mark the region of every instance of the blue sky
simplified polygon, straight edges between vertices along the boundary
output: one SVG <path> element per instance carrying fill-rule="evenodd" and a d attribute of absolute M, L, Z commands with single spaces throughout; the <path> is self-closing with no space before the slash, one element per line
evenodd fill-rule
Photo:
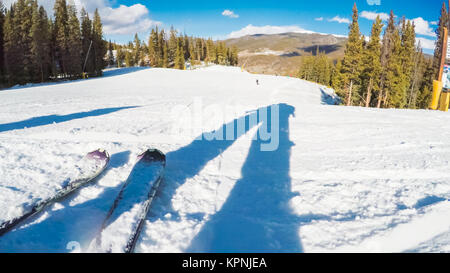
<path fill-rule="evenodd" d="M 178 0 L 69 0 L 76 4 L 79 9 L 83 6 L 91 13 L 98 8 L 102 17 L 104 25 L 105 38 L 121 43 L 125 43 L 133 39 L 134 33 L 138 33 L 142 40 L 147 40 L 150 30 L 157 25 L 161 28 L 169 29 L 173 25 L 175 29 L 190 35 L 220 39 L 258 33 L 273 33 L 285 31 L 303 32 L 308 31 L 331 34 L 348 35 L 348 23 L 351 17 L 353 3 L 357 3 L 360 14 L 360 23 L 362 34 L 369 35 L 375 12 L 385 18 L 392 9 L 397 16 L 403 16 L 415 22 L 419 40 L 427 53 L 432 53 L 434 46 L 434 29 L 439 18 L 440 10 L 443 0 L 312 0 L 231 0 L 224 1 L 218 0 L 196 0 L 190 1 Z M 52 7 L 55 0 L 39 0 L 49 11 Z M 3 0 L 7 5 L 14 0 Z"/>
<path fill-rule="evenodd" d="M 145 17 L 161 27 L 169 29 L 172 25 L 179 31 L 192 35 L 219 39 L 228 38 L 234 31 L 233 37 L 249 33 L 260 32 L 281 31 L 286 27 L 298 27 L 299 31 L 304 30 L 330 34 L 347 35 L 348 31 L 348 25 L 347 20 L 351 20 L 352 7 L 355 0 L 279 0 L 275 1 L 261 0 L 251 0 L 205 1 L 201 0 L 193 1 L 182 1 L 178 0 L 166 1 L 148 1 L 117 0 L 109 1 L 112 8 L 118 8 L 122 5 L 129 7 L 137 5 L 143 5 L 149 13 Z M 443 0 L 431 0 L 427 1 L 421 0 L 356 0 L 360 14 L 360 23 L 362 34 L 369 35 L 374 12 L 386 16 L 392 9 L 397 16 L 404 16 L 408 19 L 415 20 L 418 36 L 427 52 L 432 52 L 434 38 L 433 33 L 439 18 L 440 10 Z M 107 33 L 106 37 L 121 42 L 131 40 L 132 33 Z M 142 29 L 137 32 L 145 39 L 148 34 L 148 30 Z M 269 27 L 263 28 L 256 28 L 263 26 L 283 27 L 275 30 Z M 254 27 L 245 29 L 250 25 Z M 296 28 L 285 28 L 291 30 Z"/>

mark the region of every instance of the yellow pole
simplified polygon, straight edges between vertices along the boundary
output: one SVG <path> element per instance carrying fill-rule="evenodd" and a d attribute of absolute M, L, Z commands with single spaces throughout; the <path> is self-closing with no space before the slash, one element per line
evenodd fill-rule
<path fill-rule="evenodd" d="M 443 86 L 442 81 L 438 81 L 434 80 L 433 83 L 433 90 L 431 103 L 429 108 L 433 110 L 437 110 L 441 93 Z"/>
<path fill-rule="evenodd" d="M 447 48 L 448 36 L 448 29 L 444 27 L 444 38 L 442 50 L 442 54 L 441 59 L 440 68 L 437 81 L 433 81 L 433 90 L 431 103 L 429 108 L 433 110 L 437 110 L 441 93 L 443 86 L 442 78 L 443 76 L 443 71 L 446 59 Z"/>
<path fill-rule="evenodd" d="M 440 105 L 439 111 L 440 110 L 446 112 L 448 112 L 449 108 L 450 96 L 450 92 L 443 92 L 441 96 Z"/>
<path fill-rule="evenodd" d="M 448 112 L 450 99 L 450 90 L 446 89 L 445 92 L 442 93 L 440 101 L 440 105 L 439 110 L 446 112 Z M 448 43 L 447 45 L 448 39 L 448 30 L 445 28 L 444 29 L 445 38 L 444 36 L 445 43 L 444 48 L 445 49 L 447 49 Z M 447 79 L 443 79 L 443 81 L 447 82 L 449 80 Z M 443 54 L 447 55 L 445 50 Z M 450 0 L 449 0 L 449 4 L 450 4 Z M 447 57 L 446 55 L 445 58 Z M 441 69 L 443 68 L 442 66 Z"/>

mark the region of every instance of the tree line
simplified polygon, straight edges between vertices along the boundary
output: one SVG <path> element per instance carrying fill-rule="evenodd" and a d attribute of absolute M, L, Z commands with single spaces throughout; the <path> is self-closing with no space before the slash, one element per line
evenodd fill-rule
<path fill-rule="evenodd" d="M 236 66 L 238 63 L 238 51 L 237 47 L 227 47 L 224 42 L 215 42 L 211 39 L 198 38 L 180 34 L 172 27 L 167 34 L 164 29 L 159 30 L 156 26 L 151 32 L 147 43 L 141 41 L 137 34 L 136 34 L 133 42 L 130 42 L 126 45 L 114 45 L 110 43 L 108 55 L 112 55 L 113 49 L 116 50 L 117 60 L 117 66 L 121 67 L 124 66 L 128 67 L 133 66 L 146 66 L 181 69 L 185 69 L 185 63 L 188 62 L 192 65 L 198 65 L 202 63 L 211 63 L 223 65 Z"/>
<path fill-rule="evenodd" d="M 356 3 L 353 8 L 352 22 L 349 27 L 350 31 L 343 58 L 334 64 L 330 62 L 324 54 L 319 52 L 314 56 L 305 58 L 299 71 L 299 77 L 333 87 L 342 100 L 342 104 L 349 106 L 358 106 L 384 108 L 397 108 L 424 109 L 428 107 L 431 96 L 433 79 L 437 75 L 436 60 L 441 57 L 436 55 L 434 59 L 428 58 L 423 54 L 420 44 L 416 46 L 415 24 L 403 17 L 397 23 L 392 10 L 385 30 L 382 37 L 384 24 L 379 16 L 374 21 L 369 39 L 360 33 L 358 22 L 358 11 Z M 439 34 L 440 30 L 435 31 Z"/>
<path fill-rule="evenodd" d="M 335 71 L 334 63 L 326 56 L 326 54 L 320 51 L 320 47 L 318 45 L 315 55 L 311 56 L 307 56 L 302 58 L 302 63 L 298 72 L 298 77 L 305 80 L 315 82 L 323 85 L 327 85 L 327 86 L 331 85 L 331 80 L 333 75 Z"/>
<path fill-rule="evenodd" d="M 49 17 L 43 6 L 39 6 L 37 0 L 17 0 L 10 8 L 6 9 L 0 1 L 0 81 L 3 86 L 8 86 L 33 82 L 42 82 L 55 79 L 80 78 L 84 72 L 94 76 L 100 75 L 105 65 L 104 58 L 106 51 L 106 44 L 103 38 L 101 17 L 96 9 L 92 21 L 83 7 L 80 15 L 81 23 L 78 16 L 76 7 L 67 3 L 66 0 L 55 0 L 53 19 Z"/>

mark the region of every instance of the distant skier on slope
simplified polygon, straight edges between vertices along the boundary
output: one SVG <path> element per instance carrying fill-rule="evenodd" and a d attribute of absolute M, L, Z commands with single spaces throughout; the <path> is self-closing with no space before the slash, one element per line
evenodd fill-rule
<path fill-rule="evenodd" d="M 259 85 L 259 81 L 260 80 L 256 79 L 256 84 Z"/>

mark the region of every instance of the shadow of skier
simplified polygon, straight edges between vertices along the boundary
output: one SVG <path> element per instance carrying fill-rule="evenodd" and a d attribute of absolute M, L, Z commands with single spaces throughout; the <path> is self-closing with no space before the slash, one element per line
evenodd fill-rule
<path fill-rule="evenodd" d="M 186 252 L 216 252 L 223 253 L 236 252 L 240 253 L 257 252 L 303 252 L 299 236 L 299 221 L 298 216 L 292 215 L 287 202 L 294 196 L 291 192 L 291 179 L 289 174 L 290 166 L 290 154 L 293 144 L 289 139 L 289 117 L 294 114 L 294 108 L 285 104 L 280 104 L 280 141 L 278 149 L 274 151 L 261 151 L 261 146 L 264 142 L 259 139 L 253 141 L 247 158 L 242 169 L 242 178 L 237 182 L 223 206 L 203 227 L 199 234 L 194 238 Z"/>
<path fill-rule="evenodd" d="M 252 115 L 257 115 L 256 111 L 223 125 L 215 131 L 203 134 L 201 138 L 198 138 L 188 145 L 177 150 L 166 154 L 167 163 L 164 178 L 159 191 L 157 199 L 153 202 L 148 219 L 152 222 L 161 219 L 165 219 L 165 215 L 169 213 L 177 220 L 178 214 L 172 207 L 171 201 L 177 190 L 180 187 L 189 179 L 197 175 L 208 163 L 222 154 L 226 150 L 239 138 L 244 135 L 250 130 L 258 124 L 251 124 L 250 120 Z M 233 140 L 225 140 L 225 133 L 228 127 L 238 128 L 238 124 L 245 124 L 245 129 L 239 133 L 235 130 Z M 215 134 L 216 133 L 224 135 L 224 140 L 207 140 L 202 137 L 205 135 Z"/>

